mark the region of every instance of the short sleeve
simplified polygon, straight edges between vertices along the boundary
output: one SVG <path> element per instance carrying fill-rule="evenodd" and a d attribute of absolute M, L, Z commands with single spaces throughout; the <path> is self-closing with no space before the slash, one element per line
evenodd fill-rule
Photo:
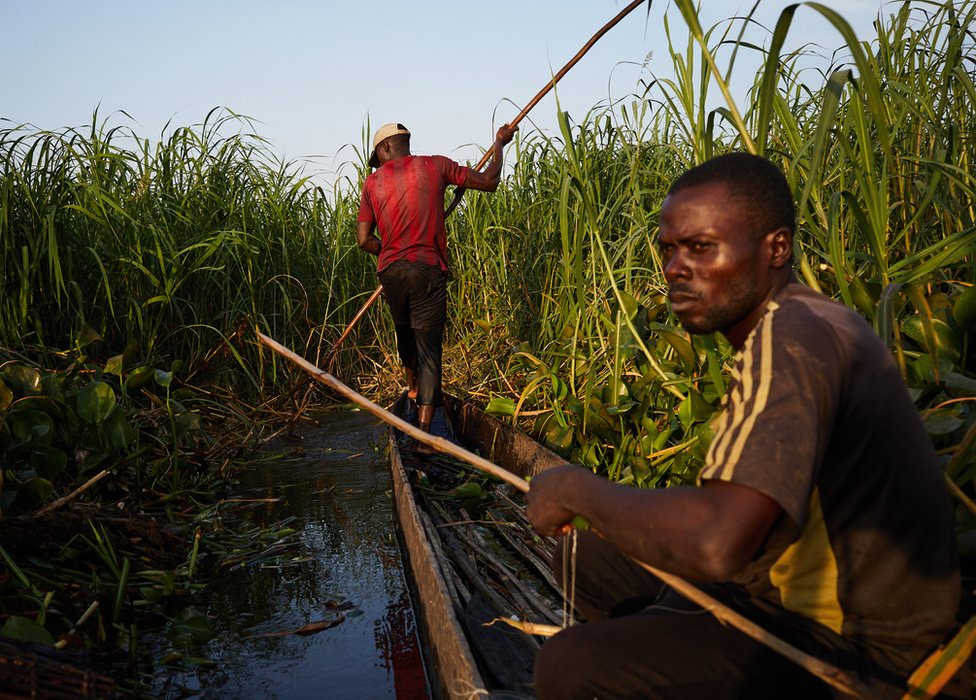
<path fill-rule="evenodd" d="M 804 327 L 802 322 L 780 316 L 774 303 L 748 339 L 737 357 L 727 394 L 725 410 L 718 419 L 713 439 L 699 480 L 722 480 L 744 485 L 764 493 L 776 501 L 799 527 L 804 527 L 810 497 L 823 460 L 836 410 L 839 380 L 828 368 L 837 364 L 831 361 L 833 336 L 826 328 Z"/>
<path fill-rule="evenodd" d="M 433 156 L 433 161 L 442 178 L 448 183 L 457 186 L 464 186 L 467 180 L 469 168 L 465 167 L 450 159 L 443 156 Z"/>

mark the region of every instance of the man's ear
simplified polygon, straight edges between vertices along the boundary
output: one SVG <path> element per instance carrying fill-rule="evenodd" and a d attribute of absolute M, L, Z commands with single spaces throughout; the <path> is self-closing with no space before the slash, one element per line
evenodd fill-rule
<path fill-rule="evenodd" d="M 793 236 L 790 230 L 786 227 L 781 227 L 767 235 L 767 244 L 769 245 L 770 261 L 771 266 L 778 269 L 791 263 L 793 248 Z"/>

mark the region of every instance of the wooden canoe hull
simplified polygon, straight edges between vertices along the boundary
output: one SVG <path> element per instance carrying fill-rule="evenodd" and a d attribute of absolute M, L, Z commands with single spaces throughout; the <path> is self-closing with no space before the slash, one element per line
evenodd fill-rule
<path fill-rule="evenodd" d="M 399 447 L 397 431 L 390 429 L 389 442 L 394 498 L 418 627 L 423 647 L 431 695 L 436 698 L 479 698 L 504 696 L 489 693 L 460 620 L 461 606 L 452 596 L 442 568 L 445 558 L 438 538 L 429 536 L 435 530 L 427 515 L 417 505 Z M 444 410 L 459 441 L 470 449 L 475 448 L 486 458 L 522 477 L 528 476 L 565 461 L 524 434 L 481 411 L 473 405 L 445 395 Z M 405 405 L 405 396 L 401 398 L 393 412 Z"/>

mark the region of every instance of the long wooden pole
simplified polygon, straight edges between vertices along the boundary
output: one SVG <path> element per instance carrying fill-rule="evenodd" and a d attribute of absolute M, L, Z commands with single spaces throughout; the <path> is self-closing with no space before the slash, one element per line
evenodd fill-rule
<path fill-rule="evenodd" d="M 634 0 L 603 26 L 577 53 L 570 61 L 566 63 L 520 112 L 515 118 L 507 123 L 512 127 L 516 126 L 541 99 L 553 89 L 558 82 L 589 50 L 597 41 L 628 14 L 637 7 L 648 0 Z M 349 323 L 340 337 L 333 345 L 325 357 L 331 357 L 349 334 L 365 313 L 381 294 L 383 288 L 381 283 Z M 453 199 L 445 211 L 444 216 L 449 216 L 460 202 L 465 191 L 465 187 L 460 187 L 455 190 Z M 474 166 L 474 170 L 481 170 L 487 163 L 493 151 L 490 147 L 483 155 L 480 161 Z"/>
<path fill-rule="evenodd" d="M 681 578 L 638 561 L 639 565 L 657 577 L 681 595 L 709 612 L 722 622 L 735 628 L 785 657 L 840 691 L 857 698 L 869 698 L 868 691 L 858 679 L 837 667 L 810 655 L 790 645 Z M 529 482 L 503 468 L 441 437 L 434 436 L 407 422 L 359 394 L 336 378 L 257 330 L 257 337 L 262 344 L 299 367 L 315 379 L 382 420 L 421 442 L 463 461 L 509 484 L 524 493 L 529 491 Z"/>

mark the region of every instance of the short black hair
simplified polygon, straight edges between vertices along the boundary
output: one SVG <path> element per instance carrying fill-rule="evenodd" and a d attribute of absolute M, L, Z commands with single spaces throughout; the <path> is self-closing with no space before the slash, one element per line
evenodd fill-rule
<path fill-rule="evenodd" d="M 750 219 L 754 227 L 752 234 L 757 237 L 786 226 L 792 235 L 795 231 L 796 211 L 792 192 L 785 177 L 779 168 L 766 158 L 743 152 L 733 152 L 718 156 L 688 170 L 675 180 L 668 191 L 668 196 L 687 188 L 720 182 L 727 186 L 731 195 Z"/>

